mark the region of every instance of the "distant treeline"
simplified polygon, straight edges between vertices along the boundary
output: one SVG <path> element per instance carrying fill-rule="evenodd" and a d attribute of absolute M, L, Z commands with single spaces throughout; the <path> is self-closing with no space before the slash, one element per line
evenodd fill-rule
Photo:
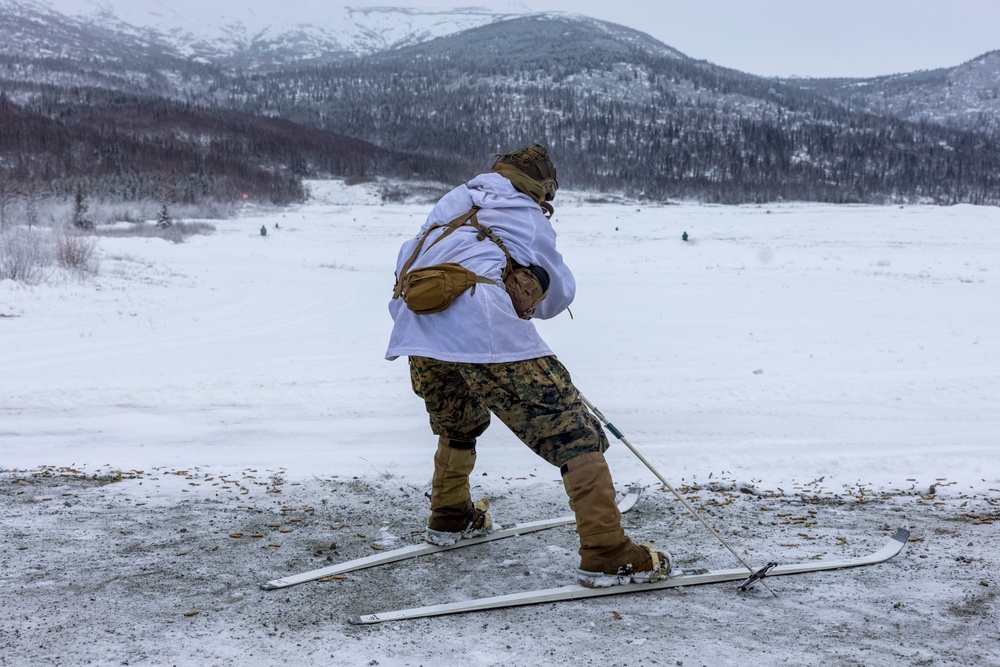
<path fill-rule="evenodd" d="M 0 91 L 0 177 L 23 188 L 67 198 L 81 186 L 89 195 L 110 199 L 192 203 L 208 199 L 239 200 L 245 192 L 255 201 L 283 204 L 303 199 L 302 177 L 396 175 L 409 175 L 419 161 L 367 143 L 274 117 L 256 116 L 244 112 L 195 106 L 162 98 L 133 96 L 99 89 L 46 87 L 40 94 L 32 95 L 30 105 L 17 105 Z"/>

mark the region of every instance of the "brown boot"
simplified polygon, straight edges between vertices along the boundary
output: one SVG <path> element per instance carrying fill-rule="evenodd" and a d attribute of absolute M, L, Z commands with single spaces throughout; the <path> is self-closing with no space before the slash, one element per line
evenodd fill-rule
<path fill-rule="evenodd" d="M 474 505 L 471 500 L 469 478 L 475 464 L 475 441 L 461 441 L 440 437 L 437 451 L 434 458 L 435 469 L 432 482 L 431 503 L 432 510 L 425 537 L 428 542 L 445 545 L 453 544 L 460 539 L 486 534 L 491 526 L 491 518 L 488 512 L 489 502 L 484 498 Z"/>
<path fill-rule="evenodd" d="M 621 524 L 621 515 L 616 504 L 616 496 L 610 471 L 602 453 L 596 452 L 581 455 L 572 459 L 562 466 L 563 482 L 577 520 L 577 531 L 579 535 L 581 560 L 579 572 L 581 584 L 592 586 L 603 586 L 644 581 L 655 581 L 666 577 L 670 571 L 670 561 L 666 554 L 655 551 L 649 544 L 637 545 L 625 534 Z"/>

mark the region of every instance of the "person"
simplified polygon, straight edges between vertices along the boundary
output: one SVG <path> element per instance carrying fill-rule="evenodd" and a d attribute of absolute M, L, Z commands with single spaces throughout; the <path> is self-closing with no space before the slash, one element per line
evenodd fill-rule
<path fill-rule="evenodd" d="M 477 438 L 487 429 L 493 413 L 539 456 L 560 469 L 569 504 L 576 517 L 580 546 L 579 579 L 588 586 L 630 582 L 654 580 L 668 575 L 671 566 L 666 554 L 632 541 L 623 530 L 612 477 L 603 452 L 610 446 L 601 426 L 580 399 L 569 374 L 537 332 L 530 318 L 549 319 L 566 310 L 575 297 L 576 280 L 556 248 L 556 234 L 549 220 L 558 186 L 557 173 L 545 146 L 537 144 L 494 157 L 493 168 L 446 194 L 433 208 L 416 236 L 401 245 L 396 266 L 396 286 L 389 308 L 393 321 L 386 359 L 408 356 L 412 390 L 424 400 L 432 431 L 438 438 L 431 492 L 431 511 L 425 536 L 431 543 L 448 544 L 489 531 L 491 523 L 487 503 L 471 501 L 469 477 L 475 466 Z M 519 271 L 520 285 L 508 279 Z"/>

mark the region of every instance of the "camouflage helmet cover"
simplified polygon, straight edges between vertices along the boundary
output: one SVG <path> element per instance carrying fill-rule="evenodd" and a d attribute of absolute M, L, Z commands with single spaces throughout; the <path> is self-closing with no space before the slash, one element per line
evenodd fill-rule
<path fill-rule="evenodd" d="M 547 147 L 537 142 L 526 148 L 514 150 L 504 154 L 492 156 L 495 158 L 491 171 L 503 173 L 513 169 L 527 176 L 537 184 L 538 188 L 532 187 L 528 194 L 539 200 L 552 201 L 558 189 L 557 172 L 547 153 Z"/>

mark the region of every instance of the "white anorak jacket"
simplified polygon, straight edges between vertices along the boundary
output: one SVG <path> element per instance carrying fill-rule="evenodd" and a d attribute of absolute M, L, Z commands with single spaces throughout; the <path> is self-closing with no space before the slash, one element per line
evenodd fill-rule
<path fill-rule="evenodd" d="M 494 279 L 497 284 L 478 284 L 462 293 L 447 309 L 439 313 L 418 315 L 409 310 L 401 298 L 390 300 L 389 309 L 394 322 L 386 356 L 390 360 L 403 356 L 423 356 L 443 361 L 473 363 L 494 363 L 526 360 L 553 354 L 538 333 L 533 323 L 518 317 L 500 279 L 506 262 L 502 250 L 487 238 L 480 239 L 474 226 L 464 225 L 437 244 L 430 247 L 443 232 L 443 227 L 432 231 L 410 269 L 448 262 L 458 263 L 478 275 Z M 537 203 L 515 189 L 509 180 L 496 173 L 486 173 L 446 194 L 432 210 L 417 236 L 402 245 L 395 265 L 397 277 L 428 227 L 437 224 L 445 224 L 469 211 L 473 205 L 480 207 L 477 217 L 480 224 L 491 229 L 503 242 L 515 261 L 525 266 L 534 265 L 544 268 L 550 279 L 547 295 L 534 312 L 534 318 L 550 319 L 567 308 L 575 296 L 575 279 L 556 248 L 556 233 Z"/>

